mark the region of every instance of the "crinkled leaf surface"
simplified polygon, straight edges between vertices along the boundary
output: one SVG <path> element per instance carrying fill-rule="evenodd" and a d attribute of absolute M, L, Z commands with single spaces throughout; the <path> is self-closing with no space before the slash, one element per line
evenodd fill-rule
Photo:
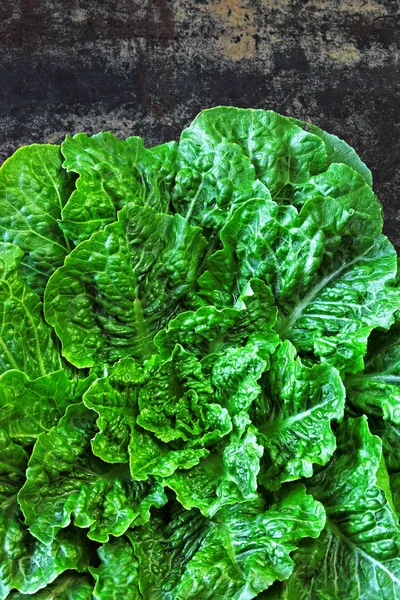
<path fill-rule="evenodd" d="M 18 445 L 12 442 L 5 431 L 0 430 L 0 598 L 6 598 L 9 591 L 14 588 L 27 594 L 31 594 L 44 587 L 55 579 L 59 574 L 68 569 L 85 570 L 87 565 L 89 557 L 85 544 L 85 535 L 78 530 L 66 530 L 60 533 L 49 545 L 45 545 L 30 534 L 24 522 L 17 500 L 18 491 L 25 481 L 25 472 L 29 457 L 26 451 Z"/>
<path fill-rule="evenodd" d="M 271 368 L 263 382 L 263 393 L 265 400 L 260 402 L 266 408 L 258 413 L 256 421 L 259 433 L 259 442 L 265 447 L 262 482 L 269 489 L 277 489 L 281 483 L 311 476 L 313 472 L 313 464 L 325 465 L 335 450 L 336 442 L 331 426 L 332 420 L 342 420 L 345 401 L 345 390 L 338 372 L 328 364 L 316 364 L 311 368 L 304 366 L 296 354 L 296 350 L 289 341 L 285 341 L 277 349 L 271 359 Z"/>
<path fill-rule="evenodd" d="M 242 434 L 235 432 L 231 434 L 224 444 L 210 451 L 209 455 L 189 470 L 178 470 L 169 477 L 165 478 L 165 484 L 174 491 L 178 500 L 185 509 L 198 508 L 204 516 L 212 516 L 222 507 L 254 500 L 257 496 L 257 476 L 260 469 L 260 460 L 264 450 L 257 442 L 257 438 L 253 429 L 250 428 Z"/>
<path fill-rule="evenodd" d="M 93 593 L 93 600 L 121 600 L 122 598 L 126 600 L 142 600 L 142 596 L 139 591 L 138 586 L 139 577 L 138 574 L 138 561 L 134 553 L 129 537 L 123 536 L 123 537 L 111 540 L 99 548 L 98 552 L 101 562 L 99 567 L 90 569 L 96 583 Z"/>
<path fill-rule="evenodd" d="M 383 490 L 376 486 L 376 478 L 381 455 L 381 441 L 369 432 L 366 418 L 351 419 L 342 425 L 338 437 L 338 448 L 330 464 L 313 478 L 309 491 L 323 504 L 327 514 L 327 524 L 321 538 L 314 542 L 306 544 L 293 556 L 297 566 L 291 578 L 284 584 L 281 599 L 294 600 L 301 598 L 317 598 L 321 600 L 336 600 L 340 598 L 355 600 L 362 598 L 369 600 L 396 600 L 400 593 L 400 532 L 398 519 L 392 510 Z"/>
<path fill-rule="evenodd" d="M 118 221 L 109 225 L 78 246 L 67 258 L 63 267 L 58 269 L 47 285 L 45 297 L 45 314 L 48 321 L 55 329 L 62 342 L 63 355 L 73 364 L 79 367 L 87 367 L 97 363 L 112 361 L 125 356 L 133 356 L 141 359 L 149 357 L 153 350 L 152 338 L 180 309 L 180 302 L 195 281 L 196 269 L 205 243 L 201 235 L 201 229 L 190 226 L 179 214 L 174 216 L 157 213 L 152 208 L 129 205 L 118 213 Z"/>
<path fill-rule="evenodd" d="M 348 396 L 348 400 L 353 408 L 359 412 L 390 421 L 395 425 L 400 426 L 400 323 L 395 323 L 388 332 L 377 331 L 371 338 L 366 358 L 364 371 L 346 379 L 346 385 Z"/>
<path fill-rule="evenodd" d="M 232 107 L 216 107 L 201 112 L 187 129 L 182 132 L 181 143 L 189 139 L 201 147 L 204 155 L 223 141 L 232 142 L 240 146 L 255 168 L 255 175 L 269 190 L 274 199 L 286 198 L 291 185 L 307 180 L 311 176 L 326 169 L 326 152 L 324 142 L 318 137 L 303 130 L 288 119 L 270 110 L 243 109 Z"/>
<path fill-rule="evenodd" d="M 343 140 L 332 134 L 323 130 L 319 127 L 311 123 L 301 121 L 292 117 L 288 117 L 290 121 L 309 132 L 321 138 L 324 142 L 327 154 L 327 160 L 328 164 L 337 163 L 342 163 L 348 165 L 361 175 L 364 178 L 368 185 L 372 186 L 372 174 L 370 170 L 358 156 L 354 149 Z"/>
<path fill-rule="evenodd" d="M 260 501 L 220 510 L 211 520 L 205 519 L 196 511 L 186 511 L 179 509 L 173 514 L 170 523 L 166 526 L 154 519 L 153 524 L 133 531 L 130 535 L 139 564 L 139 588 L 143 598 L 187 600 L 196 598 L 219 600 L 230 598 L 237 600 L 251 599 L 264 589 L 268 588 L 276 579 L 286 579 L 294 568 L 290 555 L 304 536 L 316 537 L 325 523 L 324 512 L 321 505 L 305 494 L 304 487 L 290 488 L 284 500 L 266 510 Z"/>
<path fill-rule="evenodd" d="M 260 200 L 250 201 L 239 208 L 220 234 L 224 247 L 208 259 L 208 271 L 199 278 L 200 294 L 204 299 L 220 308 L 232 306 L 252 277 L 260 278 L 271 286 L 279 311 L 277 330 L 281 336 L 289 338 L 299 350 L 312 353 L 342 370 L 356 372 L 362 369 L 368 334 L 375 327 L 388 328 L 393 321 L 393 313 L 398 309 L 400 295 L 392 287 L 396 274 L 396 253 L 387 238 L 380 234 L 372 233 L 375 225 L 368 222 L 357 238 L 354 231 L 361 218 L 356 208 L 351 212 L 343 207 L 338 199 L 316 196 L 307 201 L 299 212 L 292 206 L 279 206 L 272 202 Z"/>
<path fill-rule="evenodd" d="M 189 468 L 209 453 L 203 445 L 230 431 L 231 425 L 228 413 L 216 404 L 209 405 L 204 401 L 211 396 L 211 388 L 202 375 L 199 364 L 196 358 L 178 347 L 171 359 L 161 364 L 156 360 L 144 370 L 131 359 L 124 359 L 114 365 L 105 377 L 98 379 L 85 394 L 84 399 L 86 406 L 96 411 L 99 416 L 97 423 L 99 431 L 91 442 L 94 454 L 111 463 L 130 461 L 131 473 L 134 479 L 143 480 L 152 475 L 168 476 L 178 467 Z M 173 446 L 166 444 L 171 436 L 176 440 Z M 176 429 L 171 426 L 172 422 L 176 424 Z"/>
<path fill-rule="evenodd" d="M 42 313 L 42 304 L 39 296 L 24 283 L 19 274 L 19 268 L 23 255 L 22 250 L 14 245 L 0 242 L 0 373 L 13 369 L 21 370 L 29 377 L 39 377 L 56 370 L 62 367 L 58 344 L 53 334 L 52 330 L 44 320 Z"/>
<path fill-rule="evenodd" d="M 187 137 L 180 142 L 178 152 L 178 167 L 172 197 L 173 205 L 177 212 L 190 222 L 204 228 L 209 239 L 215 244 L 215 234 L 219 232 L 237 207 L 251 198 L 259 197 L 271 198 L 268 188 L 257 179 L 255 168 L 238 144 L 233 143 L 223 140 L 212 147 L 206 146 L 197 139 L 192 140 L 187 129 Z"/>
<path fill-rule="evenodd" d="M 111 534 L 117 536 L 123 534 L 130 525 L 143 523 L 150 518 L 150 506 L 161 506 L 167 501 L 161 484 L 151 481 L 145 483 L 132 481 L 127 465 L 108 465 L 92 455 L 90 443 L 96 431 L 94 413 L 81 404 L 76 404 L 69 407 L 57 426 L 48 433 L 40 434 L 34 448 L 27 471 L 27 481 L 19 493 L 19 503 L 31 532 L 44 543 L 50 543 L 58 531 L 70 524 L 72 514 L 74 525 L 78 527 L 90 527 L 88 537 L 99 542 L 106 542 Z"/>
<path fill-rule="evenodd" d="M 172 142 L 150 150 L 145 148 L 141 137 L 130 137 L 123 141 L 108 132 L 88 136 L 84 133 L 79 133 L 73 137 L 67 136 L 61 147 L 65 159 L 64 164 L 65 169 L 79 174 L 75 190 L 63 210 L 61 227 L 76 244 L 88 238 L 95 232 L 116 220 L 117 211 L 130 202 L 141 205 L 147 204 L 154 207 L 159 212 L 166 212 L 169 204 L 169 190 L 174 173 L 174 163 L 177 143 Z"/>
<path fill-rule="evenodd" d="M 222 352 L 228 348 L 242 347 L 248 342 L 252 342 L 258 346 L 265 359 L 271 354 L 280 340 L 273 328 L 276 321 L 277 310 L 273 303 L 272 291 L 261 281 L 254 278 L 237 302 L 235 308 L 219 309 L 212 305 L 203 306 L 196 311 L 185 311 L 169 322 L 167 329 L 159 332 L 156 336 L 154 341 L 161 356 L 168 357 L 177 343 L 201 358 L 212 357 L 208 360 L 214 362 L 214 355 Z"/>
<path fill-rule="evenodd" d="M 62 158 L 59 146 L 35 144 L 18 149 L 0 168 L 0 241 L 12 243 L 20 247 L 23 253 L 20 270 L 23 278 L 37 293 L 42 293 L 49 277 L 54 270 L 63 263 L 65 257 L 71 249 L 68 239 L 63 234 L 58 224 L 62 209 L 72 190 L 73 180 L 62 168 Z"/>
<path fill-rule="evenodd" d="M 94 583 L 92 579 L 89 575 L 80 574 L 70 571 L 59 576 L 56 580 L 45 588 L 29 596 L 29 598 L 33 598 L 36 600 L 93 600 L 92 592 Z M 21 600 L 28 597 L 18 592 L 13 592 L 8 596 L 8 600 Z"/>
<path fill-rule="evenodd" d="M 81 379 L 71 379 L 65 368 L 50 374 L 38 378 L 32 381 L 22 371 L 10 370 L 0 376 L 0 429 L 6 430 L 13 440 L 24 446 L 32 444 L 43 431 L 47 432 L 58 423 L 59 419 L 63 416 L 69 404 L 80 402 L 84 393 L 94 380 L 94 375 Z"/>
<path fill-rule="evenodd" d="M 172 354 L 171 359 L 159 365 L 152 374 L 149 380 L 140 391 L 138 400 L 139 406 L 139 414 L 136 421 L 142 428 L 154 433 L 155 437 L 165 443 L 181 441 L 189 447 L 214 442 L 228 433 L 232 427 L 228 411 L 213 401 L 213 390 L 209 382 L 202 372 L 200 363 L 194 355 L 184 350 L 181 346 L 177 345 Z"/>

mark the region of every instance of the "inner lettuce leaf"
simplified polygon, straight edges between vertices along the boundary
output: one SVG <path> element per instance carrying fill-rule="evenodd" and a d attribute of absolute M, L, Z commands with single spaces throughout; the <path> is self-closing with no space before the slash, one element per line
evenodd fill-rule
<path fill-rule="evenodd" d="M 217 107 L 203 111 L 178 139 L 149 148 L 138 135 L 121 140 L 109 132 L 68 136 L 60 146 L 34 144 L 20 149 L 0 167 L 0 600 L 35 598 L 42 600 L 251 600 L 394 600 L 400 597 L 400 337 L 400 280 L 396 250 L 383 234 L 383 209 L 372 188 L 372 174 L 347 143 L 315 126 L 268 110 Z"/>

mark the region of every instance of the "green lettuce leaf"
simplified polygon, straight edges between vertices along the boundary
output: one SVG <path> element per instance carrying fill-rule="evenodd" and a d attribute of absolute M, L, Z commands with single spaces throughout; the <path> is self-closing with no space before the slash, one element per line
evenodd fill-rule
<path fill-rule="evenodd" d="M 331 427 L 331 421 L 343 419 L 345 396 L 345 390 L 339 374 L 335 369 L 326 364 L 317 364 L 310 368 L 302 364 L 293 345 L 288 341 L 284 341 L 277 349 L 271 359 L 271 368 L 263 380 L 263 394 L 266 399 L 260 401 L 261 407 L 254 422 L 259 432 L 258 440 L 266 450 L 263 463 L 262 483 L 268 489 L 277 489 L 284 482 L 313 476 L 313 464 L 322 465 L 326 464 L 336 448 L 336 440 Z"/>
<path fill-rule="evenodd" d="M 130 535 L 139 564 L 139 588 L 143 598 L 187 600 L 201 598 L 205 600 L 222 600 L 228 598 L 236 600 L 249 600 L 268 587 L 277 579 L 286 579 L 292 571 L 293 565 L 290 555 L 303 537 L 318 535 L 325 522 L 324 512 L 321 505 L 305 494 L 303 486 L 296 486 L 287 491 L 286 498 L 266 510 L 261 501 L 236 506 L 221 510 L 210 520 L 204 518 L 198 512 L 179 509 L 173 512 L 168 526 L 154 518 L 152 524 L 132 531 Z"/>
<path fill-rule="evenodd" d="M 338 448 L 331 463 L 313 478 L 309 490 L 324 506 L 327 514 L 327 523 L 321 537 L 314 542 L 306 543 L 293 557 L 297 566 L 291 578 L 284 584 L 280 598 L 287 600 L 296 600 L 303 597 L 314 597 L 320 600 L 336 600 L 340 598 L 355 600 L 362 598 L 378 600 L 396 600 L 400 593 L 400 531 L 398 519 L 394 514 L 383 490 L 376 485 L 377 475 L 381 457 L 381 441 L 369 433 L 366 417 L 345 421 L 338 432 Z"/>
<path fill-rule="evenodd" d="M 177 467 L 188 469 L 209 453 L 206 447 L 213 444 L 230 431 L 232 426 L 227 410 L 213 400 L 213 389 L 201 370 L 200 361 L 177 345 L 170 358 L 163 362 L 157 357 L 147 363 L 144 370 L 131 359 L 124 359 L 114 365 L 104 377 L 98 379 L 84 395 L 84 404 L 98 414 L 97 425 L 99 431 L 91 442 L 93 453 L 109 463 L 129 462 L 132 478 L 145 481 L 150 475 L 169 476 Z"/>
<path fill-rule="evenodd" d="M 84 133 L 79 133 L 73 137 L 67 136 L 61 147 L 65 160 L 63 166 L 67 171 L 79 174 L 76 184 L 76 188 L 62 212 L 62 229 L 76 244 L 90 237 L 95 232 L 116 220 L 116 214 L 123 206 L 131 202 L 141 205 L 147 204 L 154 207 L 159 212 L 167 212 L 169 201 L 169 194 L 174 173 L 174 163 L 177 147 L 176 142 L 171 142 L 150 150 L 145 148 L 141 137 L 131 137 L 121 141 L 108 131 L 90 136 Z"/>
<path fill-rule="evenodd" d="M 395 250 L 384 235 L 368 233 L 376 226 L 371 222 L 366 223 L 358 236 L 354 234 L 362 219 L 356 204 L 354 211 L 343 207 L 338 199 L 327 197 L 315 197 L 307 201 L 299 212 L 292 206 L 279 206 L 273 202 L 261 200 L 249 201 L 237 210 L 220 234 L 224 247 L 208 258 L 208 270 L 199 278 L 199 294 L 203 299 L 219 308 L 231 307 L 252 278 L 257 277 L 270 285 L 279 311 L 277 330 L 281 337 L 290 339 L 299 351 L 313 354 L 341 370 L 355 372 L 362 370 L 368 335 L 374 327 L 389 328 L 393 321 L 393 315 L 399 306 L 400 296 L 398 290 L 392 288 L 397 270 Z"/>
<path fill-rule="evenodd" d="M 13 592 L 8 596 L 8 600 L 21 600 L 28 597 L 37 600 L 93 600 L 92 590 L 94 582 L 90 576 L 81 574 L 71 571 L 59 576 L 53 583 L 49 584 L 46 588 L 28 596 L 17 592 Z"/>
<path fill-rule="evenodd" d="M 303 130 L 288 119 L 270 110 L 243 109 L 232 107 L 216 107 L 201 112 L 187 129 L 182 132 L 180 145 L 189 139 L 200 147 L 204 156 L 219 144 L 227 141 L 239 145 L 255 169 L 255 175 L 269 190 L 274 200 L 286 202 L 292 185 L 305 181 L 312 175 L 322 172 L 326 167 L 326 152 L 324 143 L 319 137 Z"/>
<path fill-rule="evenodd" d="M 32 534 L 45 544 L 50 543 L 59 530 L 70 524 L 72 514 L 75 527 L 89 528 L 88 538 L 105 543 L 111 535 L 120 536 L 132 525 L 143 523 L 149 519 L 151 506 L 162 506 L 167 501 L 162 485 L 153 480 L 145 483 L 131 481 L 128 465 L 108 465 L 92 455 L 90 443 L 96 430 L 94 413 L 81 404 L 73 404 L 67 410 L 65 416 L 60 419 L 59 424 L 48 432 L 40 434 L 30 459 L 26 475 L 27 480 L 19 493 L 19 502 L 27 524 Z"/>
<path fill-rule="evenodd" d="M 268 357 L 274 350 L 279 342 L 278 334 L 272 329 L 276 321 L 277 311 L 271 291 L 261 280 L 253 279 L 236 303 L 235 308 L 227 308 L 219 309 L 211 305 L 203 306 L 196 311 L 185 311 L 170 321 L 167 328 L 159 332 L 155 337 L 154 342 L 161 356 L 167 358 L 177 343 L 197 356 L 213 363 L 215 359 L 214 355 L 223 352 L 229 348 L 243 347 L 248 342 L 257 345 L 264 359 L 268 361 Z"/>
<path fill-rule="evenodd" d="M 19 268 L 23 255 L 22 250 L 14 245 L 0 242 L 0 374 L 12 368 L 22 371 L 30 378 L 39 377 L 60 369 L 62 364 L 57 342 L 51 329 L 43 319 L 41 299 L 21 278 L 19 274 Z"/>
<path fill-rule="evenodd" d="M 211 517 L 224 506 L 239 504 L 257 499 L 257 478 L 260 468 L 260 460 L 263 453 L 263 447 L 258 444 L 254 429 L 250 426 L 246 432 L 233 432 L 225 443 L 211 450 L 209 455 L 189 470 L 177 470 L 171 475 L 164 479 L 165 484 L 175 492 L 177 499 L 185 509 L 198 508 L 204 516 Z"/>
<path fill-rule="evenodd" d="M 84 393 L 95 379 L 93 375 L 82 379 L 71 379 L 65 368 L 31 381 L 22 371 L 10 370 L 0 376 L 0 429 L 7 431 L 11 438 L 23 446 L 28 446 L 34 442 L 40 433 L 47 432 L 56 425 L 70 404 L 80 402 Z"/>
<path fill-rule="evenodd" d="M 388 332 L 377 331 L 375 335 L 372 335 L 365 360 L 365 368 L 363 372 L 346 378 L 346 384 L 348 401 L 353 409 L 360 413 L 364 413 L 373 417 L 379 417 L 389 421 L 395 425 L 400 426 L 400 323 L 395 323 Z"/>
<path fill-rule="evenodd" d="M 208 238 L 214 243 L 213 234 L 218 233 L 228 220 L 236 208 L 251 198 L 260 197 L 271 198 L 268 188 L 257 179 L 254 166 L 243 152 L 238 144 L 228 142 L 224 140 L 212 147 L 205 148 L 189 138 L 180 140 L 178 154 L 178 168 L 172 195 L 172 202 L 175 210 L 191 223 L 203 227 Z"/>
<path fill-rule="evenodd" d="M 97 232 L 87 241 L 83 242 L 69 255 L 64 264 L 49 280 L 45 295 L 45 316 L 61 340 L 63 355 L 74 365 L 81 368 L 104 362 L 112 362 L 122 357 L 131 356 L 141 359 L 149 357 L 154 349 L 152 340 L 156 332 L 165 327 L 170 319 L 178 312 L 182 299 L 194 283 L 196 276 L 196 270 L 205 242 L 201 235 L 201 229 L 190 226 L 179 214 L 173 216 L 156 213 L 153 208 L 128 205 L 118 213 L 118 221 Z"/>
<path fill-rule="evenodd" d="M 93 592 L 93 600 L 121 600 L 122 597 L 126 600 L 142 600 L 142 596 L 139 591 L 138 586 L 139 577 L 138 574 L 138 561 L 135 556 L 128 532 L 128 536 L 124 536 L 120 538 L 111 540 L 99 548 L 98 553 L 101 560 L 101 565 L 96 568 L 89 568 L 96 582 Z"/>
<path fill-rule="evenodd" d="M 16 244 L 22 250 L 20 271 L 23 278 L 33 290 L 41 294 L 51 273 L 63 263 L 65 257 L 71 250 L 69 242 L 61 230 L 58 223 L 62 209 L 72 190 L 73 181 L 62 167 L 62 158 L 59 146 L 35 144 L 18 149 L 0 168 L 0 241 Z"/>
<path fill-rule="evenodd" d="M 287 118 L 296 125 L 309 132 L 321 138 L 324 142 L 327 154 L 327 159 L 328 165 L 334 163 L 343 163 L 351 167 L 362 176 L 369 186 L 372 186 L 372 174 L 370 170 L 358 156 L 354 149 L 343 140 L 334 135 L 323 130 L 319 127 L 311 123 L 298 120 L 292 117 Z"/>
<path fill-rule="evenodd" d="M 14 588 L 27 594 L 31 594 L 44 587 L 55 579 L 59 574 L 68 569 L 86 570 L 89 558 L 84 534 L 78 530 L 66 530 L 62 532 L 48 545 L 42 543 L 30 534 L 24 522 L 17 500 L 18 491 L 25 481 L 25 472 L 29 457 L 26 451 L 18 445 L 12 442 L 5 431 L 0 430 L 0 598 L 6 598 L 9 591 Z"/>

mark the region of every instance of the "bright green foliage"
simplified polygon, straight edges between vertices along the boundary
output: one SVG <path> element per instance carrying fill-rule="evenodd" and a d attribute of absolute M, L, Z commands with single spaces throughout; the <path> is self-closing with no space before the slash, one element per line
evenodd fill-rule
<path fill-rule="evenodd" d="M 400 597 L 400 284 L 396 251 L 382 232 L 383 210 L 372 188 L 372 173 L 345 142 L 315 126 L 271 111 L 218 107 L 203 111 L 176 141 L 147 148 L 139 136 L 120 140 L 110 133 L 68 135 L 61 147 L 44 144 L 19 149 L 0 169 L 0 600 L 30 598 L 46 600 L 394 600 Z"/>
<path fill-rule="evenodd" d="M 79 133 L 72 138 L 68 136 L 61 147 L 65 160 L 63 165 L 66 169 L 79 174 L 76 187 L 62 212 L 62 230 L 76 243 L 82 241 L 106 225 L 115 221 L 117 213 L 125 204 L 132 202 L 136 204 L 153 206 L 158 212 L 166 212 L 169 204 L 169 191 L 174 174 L 174 164 L 176 149 L 176 143 L 165 144 L 150 150 L 146 149 L 141 138 L 135 136 L 122 141 L 108 133 L 101 133 L 90 137 L 83 133 Z"/>
<path fill-rule="evenodd" d="M 62 265 L 65 257 L 70 251 L 72 246 L 59 227 L 61 212 L 73 188 L 73 180 L 62 168 L 62 157 L 58 146 L 47 144 L 35 144 L 21 148 L 3 164 L 0 170 L 0 241 L 12 243 L 20 247 L 23 252 L 23 258 L 21 262 L 21 275 L 35 291 L 42 293 L 49 277 L 56 268 Z"/>
<path fill-rule="evenodd" d="M 108 467 L 90 453 L 90 441 L 95 431 L 95 421 L 94 414 L 82 405 L 71 405 L 56 427 L 45 433 L 40 434 L 29 462 L 26 477 L 26 482 L 19 493 L 18 499 L 27 524 L 32 534 L 46 544 L 50 543 L 59 530 L 69 525 L 73 513 L 76 527 L 90 527 L 89 538 L 102 542 L 108 541 L 109 535 L 122 535 L 130 525 L 144 522 L 149 519 L 151 506 L 162 506 L 167 500 L 161 485 L 156 482 L 143 483 L 132 481 L 126 466 Z"/>
<path fill-rule="evenodd" d="M 187 600 L 201 598 L 212 600 L 225 598 L 248 599 L 256 597 L 258 593 L 267 588 L 277 579 L 286 579 L 294 567 L 289 553 L 296 548 L 300 539 L 305 536 L 317 537 L 324 524 L 325 518 L 322 506 L 305 493 L 304 487 L 288 488 L 285 499 L 275 504 L 266 511 L 261 499 L 239 506 L 221 510 L 210 520 L 204 518 L 198 512 L 179 509 L 174 511 L 167 526 L 160 521 L 133 531 L 130 536 L 139 562 L 139 588 L 144 598 Z"/>
<path fill-rule="evenodd" d="M 138 588 L 138 560 L 135 555 L 132 545 L 127 537 L 122 537 L 110 541 L 103 545 L 98 551 L 102 563 L 99 567 L 89 569 L 96 582 L 92 597 L 96 600 L 119 600 L 123 598 L 126 600 L 141 600 L 141 595 Z"/>
<path fill-rule="evenodd" d="M 0 597 L 4 598 L 12 588 L 30 594 L 44 587 L 66 569 L 85 570 L 89 559 L 85 544 L 85 536 L 78 530 L 65 530 L 47 546 L 30 534 L 25 524 L 17 502 L 17 493 L 24 481 L 25 471 L 29 457 L 25 450 L 11 441 L 6 432 L 0 430 L 0 588 Z"/>
<path fill-rule="evenodd" d="M 342 163 L 351 167 L 364 178 L 368 185 L 372 186 L 372 174 L 370 170 L 361 160 L 356 153 L 355 150 L 344 141 L 332 134 L 325 131 L 313 124 L 304 122 L 289 116 L 289 120 L 303 129 L 321 138 L 324 142 L 327 155 L 328 164 L 337 163 Z"/>
<path fill-rule="evenodd" d="M 105 362 L 132 355 L 141 359 L 150 356 L 154 348 L 152 340 L 156 332 L 167 324 L 169 320 L 179 309 L 179 302 L 194 282 L 198 263 L 204 245 L 200 229 L 192 227 L 182 217 L 161 214 L 148 207 L 140 207 L 130 204 L 118 213 L 118 221 L 109 225 L 78 246 L 49 281 L 45 295 L 45 315 L 47 320 L 55 329 L 62 342 L 62 354 L 77 367 L 92 367 L 96 361 Z"/>
<path fill-rule="evenodd" d="M 44 320 L 42 314 L 42 306 L 39 296 L 20 278 L 19 269 L 23 253 L 18 247 L 7 243 L 0 243 L 0 372 L 3 373 L 10 369 L 19 369 L 32 378 L 41 376 L 61 368 L 62 364 L 57 342 L 52 330 Z"/>
<path fill-rule="evenodd" d="M 68 572 L 60 576 L 45 588 L 29 596 L 16 592 L 11 593 L 8 597 L 11 600 L 21 600 L 24 598 L 32 598 L 36 600 L 93 600 L 93 582 L 91 577 L 87 575 L 83 575 L 69 570 Z"/>
<path fill-rule="evenodd" d="M 398 521 L 383 490 L 376 483 L 381 454 L 381 441 L 369 433 L 366 418 L 352 419 L 343 424 L 338 434 L 338 449 L 331 464 L 312 479 L 308 490 L 323 504 L 327 514 L 326 526 L 320 538 L 314 542 L 306 542 L 294 556 L 297 566 L 291 578 L 283 585 L 281 599 L 296 600 L 303 597 L 314 597 L 323 600 L 336 600 L 340 598 L 355 600 L 362 598 L 370 600 L 394 600 L 398 598 L 400 579 L 400 529 Z"/>
<path fill-rule="evenodd" d="M 94 376 L 81 379 L 69 379 L 67 370 L 63 369 L 30 381 L 24 372 L 13 370 L 8 371 L 0 377 L 0 429 L 7 431 L 11 438 L 23 447 L 34 443 L 40 433 L 49 431 L 52 427 L 56 426 L 69 404 L 80 402 L 82 395 L 94 380 Z"/>
<path fill-rule="evenodd" d="M 300 359 L 296 357 L 296 351 L 290 342 L 284 341 L 272 357 L 271 369 L 266 377 L 263 392 L 265 398 L 266 414 L 261 411 L 256 423 L 260 434 L 259 438 L 266 450 L 263 472 L 263 483 L 267 489 L 275 489 L 285 482 L 311 476 L 313 472 L 313 463 L 323 465 L 327 463 L 336 448 L 336 440 L 331 428 L 331 420 L 341 420 L 344 410 L 345 390 L 338 372 L 327 364 L 317 364 L 309 368 L 303 365 Z"/>

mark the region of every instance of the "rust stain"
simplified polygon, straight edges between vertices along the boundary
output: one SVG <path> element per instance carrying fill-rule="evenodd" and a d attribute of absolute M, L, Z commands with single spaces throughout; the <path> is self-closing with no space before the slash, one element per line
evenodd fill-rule
<path fill-rule="evenodd" d="M 216 49 L 220 52 L 222 57 L 228 60 L 237 61 L 245 59 L 252 59 L 255 54 L 256 44 L 254 36 L 257 33 L 254 2 L 251 0 L 220 0 L 216 3 L 210 4 L 200 4 L 198 8 L 211 14 L 219 23 L 222 28 L 220 33 L 216 41 Z"/>

